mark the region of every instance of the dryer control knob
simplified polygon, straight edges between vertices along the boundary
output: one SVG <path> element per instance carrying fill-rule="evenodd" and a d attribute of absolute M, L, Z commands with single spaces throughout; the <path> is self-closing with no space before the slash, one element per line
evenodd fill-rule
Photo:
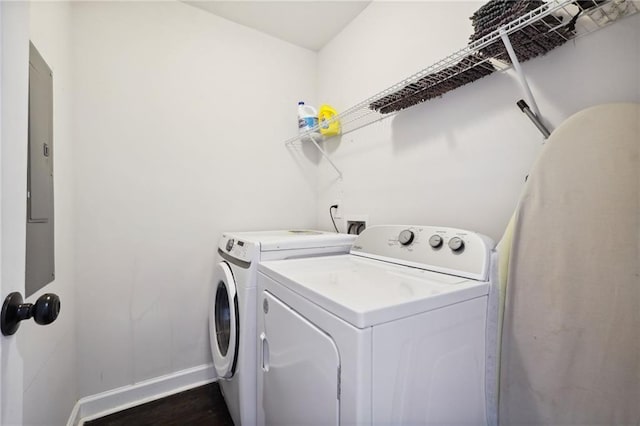
<path fill-rule="evenodd" d="M 451 250 L 455 252 L 463 251 L 464 247 L 464 242 L 461 238 L 457 237 L 454 237 L 449 240 L 448 245 Z"/>
<path fill-rule="evenodd" d="M 400 232 L 398 239 L 401 244 L 406 246 L 412 243 L 414 239 L 414 235 L 413 231 L 407 229 Z"/>
<path fill-rule="evenodd" d="M 441 236 L 436 234 L 433 234 L 429 239 L 429 243 L 432 248 L 440 248 L 442 245 L 443 244 L 443 240 Z"/>

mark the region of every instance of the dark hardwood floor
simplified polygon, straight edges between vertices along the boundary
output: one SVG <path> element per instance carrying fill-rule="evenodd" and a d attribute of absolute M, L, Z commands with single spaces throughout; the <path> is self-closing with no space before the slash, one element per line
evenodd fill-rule
<path fill-rule="evenodd" d="M 234 426 L 217 383 L 212 383 L 207 385 L 176 394 L 91 421 L 85 422 L 87 426 L 181 426 L 187 425 L 192 426 Z"/>

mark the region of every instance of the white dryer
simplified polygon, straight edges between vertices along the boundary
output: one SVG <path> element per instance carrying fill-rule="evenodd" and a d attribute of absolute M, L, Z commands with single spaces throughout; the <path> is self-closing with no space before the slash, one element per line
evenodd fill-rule
<path fill-rule="evenodd" d="M 316 258 L 264 262 L 259 266 L 258 287 L 258 333 L 260 341 L 258 352 L 258 425 L 419 424 L 486 424 L 495 404 L 485 388 L 493 389 L 495 382 L 493 368 L 487 375 L 487 358 L 495 359 L 495 327 L 487 324 L 495 319 L 495 305 L 488 302 L 494 293 L 490 270 L 494 244 L 488 237 L 457 229 L 420 226 L 379 226 L 367 228 L 355 241 L 349 254 Z"/>
<path fill-rule="evenodd" d="M 356 236 L 307 230 L 283 230 L 275 231 L 224 233 L 219 241 L 217 260 L 213 277 L 209 323 L 210 340 L 214 366 L 223 395 L 232 418 L 236 425 L 254 425 L 256 421 L 256 340 L 256 283 L 258 262 L 266 260 L 298 258 L 348 252 Z"/>

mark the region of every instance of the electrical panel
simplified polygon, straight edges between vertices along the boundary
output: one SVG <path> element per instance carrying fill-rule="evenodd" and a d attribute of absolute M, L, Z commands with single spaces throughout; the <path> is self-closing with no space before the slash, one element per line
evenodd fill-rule
<path fill-rule="evenodd" d="M 53 82 L 52 71 L 34 45 L 30 42 L 29 71 L 28 156 L 26 238 L 26 272 L 25 293 L 27 297 L 55 279 L 54 232 L 53 147 Z"/>

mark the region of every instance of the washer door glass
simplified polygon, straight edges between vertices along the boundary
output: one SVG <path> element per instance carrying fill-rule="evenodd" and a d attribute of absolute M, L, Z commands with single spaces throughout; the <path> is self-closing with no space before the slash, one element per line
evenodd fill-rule
<path fill-rule="evenodd" d="M 231 332 L 231 316 L 229 296 L 225 283 L 220 281 L 216 290 L 214 314 L 215 319 L 216 341 L 219 351 L 223 356 L 227 356 Z"/>
<path fill-rule="evenodd" d="M 238 337 L 237 298 L 236 284 L 229 266 L 226 262 L 220 262 L 216 267 L 214 273 L 213 290 L 209 322 L 210 341 L 215 370 L 219 378 L 229 378 L 233 376 L 234 369 L 236 362 Z"/>

